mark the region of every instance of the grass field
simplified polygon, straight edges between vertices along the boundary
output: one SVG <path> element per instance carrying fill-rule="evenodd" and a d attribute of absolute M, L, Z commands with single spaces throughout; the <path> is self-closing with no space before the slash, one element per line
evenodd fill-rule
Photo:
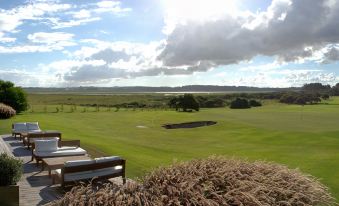
<path fill-rule="evenodd" d="M 286 105 L 275 103 L 266 104 L 262 107 L 243 110 L 232 110 L 227 108 L 211 109 L 205 109 L 195 113 L 184 113 L 172 111 L 153 111 L 128 110 L 122 109 L 117 112 L 111 111 L 93 111 L 82 112 L 79 106 L 76 111 L 70 113 L 67 107 L 61 112 L 57 113 L 53 112 L 57 105 L 49 105 L 46 112 L 27 112 L 9 120 L 0 120 L 0 134 L 10 133 L 10 126 L 12 122 L 27 121 L 39 121 L 41 129 L 55 129 L 61 131 L 64 139 L 80 139 L 83 147 L 89 150 L 93 156 L 108 155 L 120 155 L 127 159 L 127 176 L 131 178 L 139 177 L 157 166 L 166 165 L 176 160 L 185 160 L 200 157 L 206 157 L 214 154 L 245 158 L 252 160 L 266 160 L 288 165 L 291 168 L 300 168 L 302 171 L 313 175 L 330 188 L 335 197 L 339 200 L 339 98 L 333 99 L 324 104 L 305 106 Z M 200 120 L 211 120 L 219 122 L 213 126 L 190 129 L 166 130 L 160 126 L 166 123 L 174 123 Z M 37 111 L 43 111 L 41 108 L 46 106 L 33 105 Z M 140 128 L 136 126 L 144 126 L 147 128 Z"/>

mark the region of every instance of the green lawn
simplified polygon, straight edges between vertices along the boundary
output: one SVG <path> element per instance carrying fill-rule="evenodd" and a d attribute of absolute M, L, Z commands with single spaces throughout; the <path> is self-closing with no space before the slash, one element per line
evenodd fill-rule
<path fill-rule="evenodd" d="M 122 109 L 117 112 L 112 111 L 88 112 L 81 112 L 81 108 L 74 112 L 62 112 L 56 113 L 50 112 L 46 113 L 42 112 L 26 113 L 9 120 L 0 120 L 0 133 L 10 133 L 10 126 L 12 122 L 27 121 L 39 121 L 41 129 L 56 129 L 61 131 L 64 139 L 80 139 L 83 147 L 87 149 L 95 156 L 104 154 L 109 155 L 119 155 L 127 158 L 127 175 L 132 178 L 139 177 L 157 166 L 170 164 L 174 160 L 185 160 L 198 157 L 206 157 L 213 154 L 246 158 L 252 160 L 267 160 L 288 165 L 291 168 L 300 168 L 302 171 L 313 175 L 330 188 L 335 197 L 339 200 L 339 97 L 321 105 L 303 106 L 288 105 L 273 103 L 267 104 L 263 107 L 244 110 L 232 110 L 227 108 L 213 109 L 205 109 L 195 113 L 182 113 L 171 111 L 135 111 Z M 211 120 L 219 122 L 213 126 L 191 129 L 166 130 L 160 126 L 165 123 L 174 123 L 198 120 Z M 148 128 L 137 128 L 138 124 Z"/>

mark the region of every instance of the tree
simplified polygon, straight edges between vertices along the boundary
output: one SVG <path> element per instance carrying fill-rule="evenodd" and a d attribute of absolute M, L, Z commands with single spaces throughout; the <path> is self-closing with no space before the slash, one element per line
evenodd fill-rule
<path fill-rule="evenodd" d="M 182 105 L 181 105 L 183 109 L 184 112 L 185 110 L 185 113 L 188 109 L 192 109 L 198 111 L 199 111 L 199 104 L 196 100 L 192 94 L 184 94 L 183 98 L 182 99 Z"/>
<path fill-rule="evenodd" d="M 239 98 L 237 98 L 231 102 L 230 107 L 232 109 L 243 109 L 250 108 L 250 107 L 249 103 L 247 99 Z"/>
<path fill-rule="evenodd" d="M 307 93 L 327 93 L 331 90 L 331 86 L 329 85 L 323 85 L 320 83 L 308 83 L 310 84 L 306 84 L 302 87 L 302 91 L 306 92 Z"/>
<path fill-rule="evenodd" d="M 15 109 L 17 113 L 19 113 L 26 110 L 28 106 L 26 93 L 24 92 L 22 88 L 18 87 L 15 87 L 13 83 L 9 81 L 6 81 L 0 80 L 0 102 L 10 106 Z"/>
<path fill-rule="evenodd" d="M 262 103 L 256 100 L 253 100 L 253 99 L 249 101 L 249 105 L 252 107 L 258 107 L 262 106 Z"/>
<path fill-rule="evenodd" d="M 336 85 L 331 88 L 331 90 L 330 94 L 334 96 L 339 96 L 339 83 L 336 84 Z"/>
<path fill-rule="evenodd" d="M 325 100 L 328 100 L 330 98 L 329 94 L 323 94 L 321 98 Z"/>
<path fill-rule="evenodd" d="M 171 108 L 175 108 L 178 112 L 179 109 L 181 109 L 185 112 L 192 110 L 199 111 L 200 107 L 199 104 L 192 94 L 184 94 L 183 96 L 175 97 L 171 99 L 170 100 L 168 104 Z"/>

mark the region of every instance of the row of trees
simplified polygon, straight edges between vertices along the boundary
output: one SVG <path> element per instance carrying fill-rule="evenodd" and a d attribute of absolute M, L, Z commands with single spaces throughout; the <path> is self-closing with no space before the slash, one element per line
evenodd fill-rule
<path fill-rule="evenodd" d="M 261 102 L 258 101 L 253 99 L 252 100 L 248 100 L 243 98 L 237 98 L 231 102 L 230 107 L 232 109 L 244 109 L 253 107 L 257 107 L 262 106 Z"/>
<path fill-rule="evenodd" d="M 282 103 L 291 104 L 297 104 L 301 105 L 310 104 L 315 104 L 321 102 L 322 99 L 321 98 L 320 94 L 314 93 L 295 92 L 290 92 L 281 96 L 280 100 L 278 100 Z M 329 98 L 329 96 L 325 94 L 322 96 L 324 100 Z"/>
<path fill-rule="evenodd" d="M 327 94 L 325 95 L 335 96 L 339 96 L 339 83 L 338 83 L 332 87 L 329 85 L 324 85 L 320 83 L 311 83 L 309 84 L 305 84 L 301 89 L 302 91 L 306 93 L 310 93 L 323 95 Z"/>
<path fill-rule="evenodd" d="M 177 97 L 173 97 L 168 103 L 169 107 L 174 108 L 178 111 L 182 111 L 181 110 L 185 112 L 195 110 L 195 111 L 199 111 L 200 106 L 199 102 L 201 102 L 201 96 L 199 99 L 199 95 L 196 99 L 192 94 L 185 94 Z M 258 101 L 253 99 L 252 100 L 248 100 L 244 98 L 237 98 L 230 103 L 230 108 L 235 109 L 240 109 L 254 107 L 262 106 L 261 102 Z M 216 101 L 202 101 L 206 104 L 204 105 L 212 104 L 209 106 L 218 107 L 224 107 L 225 105 L 224 101 L 221 99 L 216 99 Z M 209 102 L 211 103 L 206 103 Z"/>

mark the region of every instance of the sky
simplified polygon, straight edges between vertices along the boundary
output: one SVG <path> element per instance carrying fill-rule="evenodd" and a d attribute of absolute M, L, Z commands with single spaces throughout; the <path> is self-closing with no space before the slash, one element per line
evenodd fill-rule
<path fill-rule="evenodd" d="M 339 0 L 155 0 L 124 0 L 120 1 L 102 0 L 10 0 L 0 0 L 0 79 L 14 82 L 17 86 L 30 87 L 62 87 L 95 86 L 105 87 L 120 86 L 153 86 L 218 85 L 266 87 L 282 87 L 301 86 L 306 83 L 318 82 L 333 85 L 339 82 Z"/>

